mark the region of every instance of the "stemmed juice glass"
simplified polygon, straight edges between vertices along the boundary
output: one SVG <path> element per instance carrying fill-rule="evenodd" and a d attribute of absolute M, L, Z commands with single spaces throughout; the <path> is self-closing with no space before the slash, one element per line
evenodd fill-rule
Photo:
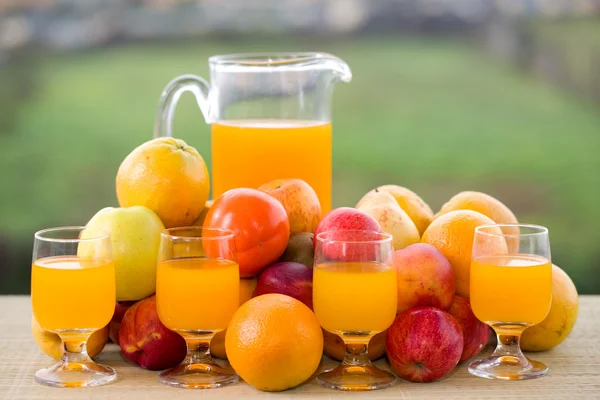
<path fill-rule="evenodd" d="M 379 369 L 371 363 L 368 357 L 368 343 L 374 335 L 387 329 L 392 323 L 395 317 L 397 308 L 397 280 L 393 262 L 392 235 L 371 231 L 329 231 L 319 233 L 316 237 L 315 265 L 313 279 L 313 302 L 315 314 L 324 330 L 340 336 L 346 345 L 346 354 L 342 362 L 337 368 L 324 372 L 317 376 L 317 382 L 324 387 L 341 390 L 357 391 L 378 389 L 390 386 L 395 382 L 396 378 L 392 373 Z"/>
<path fill-rule="evenodd" d="M 232 369 L 215 363 L 210 354 L 210 343 L 215 334 L 226 329 L 233 314 L 239 306 L 239 267 L 237 261 L 234 232 L 227 230 L 192 227 L 166 229 L 161 236 L 157 270 L 157 309 L 160 320 L 168 328 L 178 333 L 185 339 L 188 349 L 187 356 L 181 364 L 160 374 L 159 381 L 170 386 L 189 388 L 214 388 L 236 383 L 239 378 Z"/>
<path fill-rule="evenodd" d="M 476 227 L 472 256 L 470 275 L 470 298 L 472 309 L 477 318 L 492 327 L 497 334 L 498 342 L 495 352 L 487 359 L 472 362 L 469 366 L 469 372 L 474 375 L 490 379 L 519 380 L 535 378 L 547 374 L 548 368 L 543 363 L 527 359 L 522 353 L 519 343 L 522 332 L 528 327 L 540 323 L 547 315 L 550 309 L 552 294 L 552 269 L 548 229 L 542 226 L 522 224 L 497 224 Z"/>
<path fill-rule="evenodd" d="M 115 273 L 109 232 L 102 229 L 79 227 L 61 227 L 42 230 L 34 234 L 34 241 L 31 286 L 32 309 L 35 318 L 41 327 L 60 336 L 64 349 L 62 359 L 53 366 L 36 372 L 35 379 L 42 384 L 59 387 L 82 387 L 103 385 L 114 381 L 117 376 L 115 370 L 110 367 L 98 364 L 91 360 L 87 352 L 86 343 L 92 333 L 106 326 L 113 316 L 116 298 Z"/>

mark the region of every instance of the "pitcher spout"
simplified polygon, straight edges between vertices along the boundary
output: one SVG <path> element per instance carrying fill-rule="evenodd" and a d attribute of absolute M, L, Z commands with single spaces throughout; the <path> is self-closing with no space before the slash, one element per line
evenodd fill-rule
<path fill-rule="evenodd" d="M 323 66 L 333 72 L 334 81 L 341 81 L 347 83 L 352 80 L 352 73 L 347 63 L 335 56 L 330 54 L 322 53 L 318 57 Z"/>

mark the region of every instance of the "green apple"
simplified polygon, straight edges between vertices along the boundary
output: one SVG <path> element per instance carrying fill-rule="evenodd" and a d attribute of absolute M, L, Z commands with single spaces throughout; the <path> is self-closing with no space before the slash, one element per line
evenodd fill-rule
<path fill-rule="evenodd" d="M 88 223 L 86 227 L 95 228 L 102 228 L 110 232 L 114 260 L 115 264 L 116 296 L 116 301 L 129 301 L 142 299 L 153 294 L 156 288 L 156 270 L 161 231 L 165 228 L 159 217 L 149 208 L 142 206 L 133 206 L 125 208 L 119 208 L 107 207 L 97 212 Z M 90 256 L 94 251 L 93 247 L 79 245 L 78 256 Z"/>

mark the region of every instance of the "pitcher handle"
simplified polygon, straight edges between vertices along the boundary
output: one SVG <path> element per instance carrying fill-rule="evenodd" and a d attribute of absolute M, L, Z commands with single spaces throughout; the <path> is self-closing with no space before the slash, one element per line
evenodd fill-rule
<path fill-rule="evenodd" d="M 184 92 L 188 91 L 194 94 L 198 105 L 207 123 L 210 123 L 209 112 L 209 102 L 208 98 L 210 90 L 210 86 L 207 81 L 200 77 L 195 75 L 188 74 L 177 77 L 169 82 L 164 89 L 159 100 L 158 110 L 156 116 L 154 130 L 154 138 L 163 137 L 172 137 L 172 124 L 176 107 L 180 97 Z"/>

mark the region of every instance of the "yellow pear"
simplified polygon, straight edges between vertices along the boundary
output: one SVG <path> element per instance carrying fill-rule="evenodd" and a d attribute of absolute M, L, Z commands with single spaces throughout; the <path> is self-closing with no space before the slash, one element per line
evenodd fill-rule
<path fill-rule="evenodd" d="M 575 325 L 578 316 L 579 306 L 578 292 L 573 282 L 567 274 L 559 267 L 553 264 L 552 269 L 552 299 L 550 311 L 544 320 L 538 324 L 527 328 L 523 333 L 521 340 L 521 348 L 526 351 L 543 351 L 548 350 L 562 343 L 571 333 Z"/>
<path fill-rule="evenodd" d="M 418 229 L 408 215 L 398 204 L 392 195 L 386 192 L 381 192 L 372 192 L 358 204 L 357 209 L 375 218 L 379 223 L 382 229 L 393 236 L 393 242 L 394 250 L 399 250 L 420 241 L 420 237 Z"/>
<path fill-rule="evenodd" d="M 115 269 L 116 291 L 116 301 L 130 301 L 139 300 L 149 296 L 155 292 L 156 286 L 156 267 L 161 233 L 164 229 L 164 225 L 156 214 L 148 208 L 143 206 L 134 206 L 125 208 L 119 208 L 107 207 L 96 213 L 88 223 L 87 227 L 102 228 L 110 232 Z M 95 250 L 89 243 L 82 243 L 78 250 L 78 256 L 92 256 Z"/>
<path fill-rule="evenodd" d="M 41 327 L 33 315 L 32 317 L 31 326 L 34 339 L 41 350 L 47 355 L 57 360 L 61 359 L 63 352 L 63 348 L 62 341 L 58 334 L 46 330 Z M 88 353 L 92 358 L 98 355 L 104 347 L 109 337 L 109 325 L 93 333 L 90 337 L 87 343 L 87 349 Z"/>
<path fill-rule="evenodd" d="M 369 192 L 361 199 L 357 205 L 357 208 L 374 193 L 381 192 L 386 192 L 391 194 L 398 204 L 408 215 L 414 223 L 418 230 L 421 236 L 425 230 L 434 218 L 434 214 L 428 204 L 423 201 L 423 199 L 414 192 L 404 187 L 390 184 L 377 187 Z"/>

